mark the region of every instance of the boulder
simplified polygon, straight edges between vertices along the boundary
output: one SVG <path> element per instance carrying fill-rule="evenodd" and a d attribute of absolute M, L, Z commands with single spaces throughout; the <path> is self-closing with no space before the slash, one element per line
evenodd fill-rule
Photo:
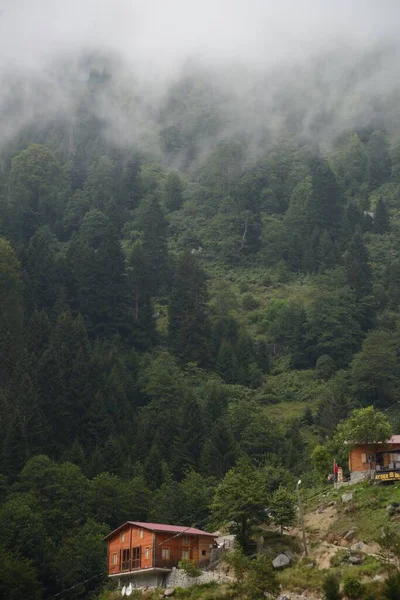
<path fill-rule="evenodd" d="M 285 568 L 289 566 L 291 562 L 291 559 L 285 554 L 278 554 L 272 562 L 273 567 L 276 569 L 281 569 Z"/>
<path fill-rule="evenodd" d="M 317 509 L 317 513 L 320 514 L 324 512 L 324 506 L 321 504 L 320 504 Z"/>
<path fill-rule="evenodd" d="M 294 559 L 294 555 L 292 551 L 288 550 L 284 551 L 283 554 L 287 556 L 291 561 Z"/>
<path fill-rule="evenodd" d="M 386 507 L 386 512 L 390 515 L 394 515 L 397 511 L 398 505 L 399 504 L 394 502 L 390 504 Z"/>
<path fill-rule="evenodd" d="M 365 552 L 366 548 L 366 545 L 362 542 L 357 542 L 350 547 L 350 551 L 353 553 Z"/>
<path fill-rule="evenodd" d="M 349 559 L 348 559 L 351 564 L 357 565 L 361 564 L 363 560 L 361 556 L 350 556 Z"/>
<path fill-rule="evenodd" d="M 352 541 L 356 535 L 357 532 L 355 527 L 347 532 L 343 538 L 344 541 Z"/>
<path fill-rule="evenodd" d="M 347 503 L 353 500 L 353 493 L 351 492 L 347 492 L 349 493 L 344 493 L 341 497 L 343 503 Z"/>
<path fill-rule="evenodd" d="M 174 595 L 175 593 L 175 589 L 173 588 L 167 588 L 164 592 L 164 597 L 170 597 Z"/>
<path fill-rule="evenodd" d="M 334 501 L 330 501 L 327 505 L 327 507 L 331 507 L 335 506 L 336 502 Z"/>

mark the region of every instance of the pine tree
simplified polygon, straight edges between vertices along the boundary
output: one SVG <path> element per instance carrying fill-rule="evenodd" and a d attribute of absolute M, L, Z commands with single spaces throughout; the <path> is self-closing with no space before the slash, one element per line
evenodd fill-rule
<path fill-rule="evenodd" d="M 390 222 L 388 210 L 386 204 L 382 198 L 379 198 L 376 208 L 374 218 L 374 232 L 378 234 L 383 234 L 389 232 Z"/>
<path fill-rule="evenodd" d="M 380 131 L 374 131 L 367 145 L 368 164 L 367 169 L 367 180 L 370 191 L 375 190 L 387 181 L 388 181 L 391 175 L 391 163 L 389 153 L 389 146 L 384 133 Z"/>
<path fill-rule="evenodd" d="M 311 162 L 310 168 L 311 168 L 313 192 L 306 207 L 306 219 L 308 223 L 310 232 L 314 228 L 318 228 L 321 230 L 327 230 L 334 241 L 339 237 L 343 211 L 343 201 L 341 192 L 334 175 L 326 161 L 316 156 Z"/>
<path fill-rule="evenodd" d="M 168 329 L 168 337 L 170 346 L 178 357 L 185 362 L 197 362 L 201 365 L 210 364 L 210 327 L 207 314 L 207 302 L 206 275 L 196 262 L 195 258 L 191 254 L 187 253 L 180 257 L 177 264 L 173 290 L 169 300 L 168 313 L 169 318 Z"/>
<path fill-rule="evenodd" d="M 41 226 L 31 239 L 28 247 L 24 266 L 27 276 L 26 297 L 27 295 L 27 308 L 31 312 L 34 307 L 39 310 L 43 309 L 49 312 L 55 301 L 57 287 L 59 283 L 59 270 L 56 260 L 56 256 L 59 249 L 59 244 L 56 236 L 52 234 L 48 226 Z"/>
<path fill-rule="evenodd" d="M 331 268 L 337 264 L 337 254 L 335 245 L 332 240 L 327 230 L 324 230 L 319 240 L 319 261 L 320 259 L 319 271 L 323 272 Z"/>
<path fill-rule="evenodd" d="M 68 251 L 67 261 L 70 275 L 69 286 L 69 294 L 73 309 L 82 315 L 90 335 L 94 337 L 112 335 L 118 332 L 128 336 L 131 331 L 131 322 L 124 317 L 127 300 L 127 287 L 125 271 L 125 263 L 117 233 L 111 222 L 104 214 L 97 210 L 91 210 L 86 215 L 78 234 L 72 241 Z"/>
<path fill-rule="evenodd" d="M 0 237 L 0 380 L 4 385 L 11 375 L 14 367 L 16 363 L 18 354 L 22 347 L 23 315 L 23 299 L 22 295 L 23 289 L 19 269 L 20 265 L 13 249 L 8 241 Z"/>
<path fill-rule="evenodd" d="M 44 391 L 43 396 L 43 409 L 50 422 L 52 436 L 49 440 L 49 446 L 52 442 L 56 451 L 64 451 L 69 445 L 71 440 L 75 439 L 82 423 L 82 418 L 86 411 L 92 394 L 91 386 L 93 382 L 89 380 L 88 372 L 90 349 L 86 331 L 81 317 L 74 318 L 69 312 L 61 314 L 53 330 L 49 346 L 43 355 L 39 365 L 41 387 Z"/>
<path fill-rule="evenodd" d="M 220 345 L 217 357 L 216 364 L 216 368 L 226 383 L 233 383 L 237 382 L 238 378 L 238 362 L 232 346 L 230 342 L 224 339 L 223 339 Z"/>
<path fill-rule="evenodd" d="M 213 476 L 220 478 L 234 465 L 237 455 L 237 447 L 232 432 L 224 418 L 220 418 L 213 426 L 210 437 L 206 441 L 203 446 L 200 462 L 201 471 L 204 475 Z"/>
<path fill-rule="evenodd" d="M 128 289 L 132 291 L 134 302 L 132 309 L 133 313 L 133 318 L 132 337 L 134 345 L 139 348 L 148 348 L 157 338 L 155 325 L 155 321 L 153 315 L 153 307 L 150 292 L 151 284 L 149 280 L 150 276 L 148 265 L 143 248 L 143 243 L 139 240 L 128 249 L 127 263 Z"/>
<path fill-rule="evenodd" d="M 177 172 L 171 172 L 167 177 L 165 182 L 164 189 L 164 196 L 165 198 L 164 203 L 167 209 L 171 211 L 175 211 L 181 208 L 183 201 L 183 197 L 182 193 L 183 189 L 182 182 Z"/>
<path fill-rule="evenodd" d="M 173 471 L 178 480 L 183 478 L 186 471 L 192 468 L 196 469 L 199 463 L 201 447 L 204 437 L 203 419 L 198 402 L 194 399 L 189 398 L 184 400 L 180 408 L 178 432 L 173 442 Z"/>
<path fill-rule="evenodd" d="M 371 291 L 372 284 L 371 281 L 371 270 L 368 261 L 368 252 L 364 244 L 362 237 L 359 233 L 356 233 L 348 245 L 346 250 L 345 259 L 345 264 L 346 276 L 348 284 L 356 293 L 358 297 L 368 295 Z"/>
<path fill-rule="evenodd" d="M 167 234 L 168 224 L 159 203 L 154 196 L 144 201 L 141 210 L 142 246 L 143 254 L 147 270 L 147 283 L 148 293 L 153 296 L 160 294 L 168 283 L 170 268 L 167 241 Z"/>

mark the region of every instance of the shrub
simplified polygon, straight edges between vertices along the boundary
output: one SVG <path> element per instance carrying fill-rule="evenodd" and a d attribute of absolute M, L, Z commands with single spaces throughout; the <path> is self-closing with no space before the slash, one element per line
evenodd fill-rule
<path fill-rule="evenodd" d="M 338 579 L 335 575 L 328 575 L 325 579 L 322 587 L 324 595 L 324 600 L 341 600 L 340 587 Z"/>
<path fill-rule="evenodd" d="M 363 587 L 359 580 L 354 577 L 350 577 L 344 581 L 344 592 L 347 597 L 352 600 L 358 600 L 362 595 Z"/>
<path fill-rule="evenodd" d="M 183 559 L 179 561 L 179 568 L 183 570 L 188 576 L 193 578 L 198 577 L 200 576 L 202 572 L 200 568 L 195 565 L 192 561 L 185 559 Z"/>
<path fill-rule="evenodd" d="M 349 557 L 349 551 L 346 549 L 339 549 L 330 559 L 330 565 L 333 567 L 338 567 L 342 566 L 345 561 L 346 563 Z"/>
<path fill-rule="evenodd" d="M 400 600 L 400 572 L 396 572 L 389 576 L 384 585 L 384 596 L 385 600 Z"/>
<path fill-rule="evenodd" d="M 252 294 L 247 294 L 243 297 L 242 304 L 243 308 L 248 311 L 252 311 L 257 309 L 259 306 L 259 304 Z"/>

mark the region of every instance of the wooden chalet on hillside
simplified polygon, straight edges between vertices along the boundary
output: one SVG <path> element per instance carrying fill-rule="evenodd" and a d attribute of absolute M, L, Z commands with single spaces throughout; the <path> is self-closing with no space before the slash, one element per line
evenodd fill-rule
<path fill-rule="evenodd" d="M 349 468 L 352 481 L 356 482 L 361 480 L 368 476 L 370 472 L 372 477 L 377 481 L 400 481 L 400 435 L 393 435 L 386 443 L 366 444 L 361 444 L 354 447 L 350 450 L 349 457 Z"/>
<path fill-rule="evenodd" d="M 205 567 L 209 564 L 211 553 L 215 540 L 215 536 L 202 530 L 190 527 L 164 524 L 128 521 L 116 529 L 104 538 L 108 545 L 108 577 L 117 577 L 124 581 L 129 577 L 130 582 L 133 576 L 154 575 L 158 578 L 170 572 L 173 567 L 177 567 L 180 560 L 185 559 L 190 560 L 201 568 Z"/>

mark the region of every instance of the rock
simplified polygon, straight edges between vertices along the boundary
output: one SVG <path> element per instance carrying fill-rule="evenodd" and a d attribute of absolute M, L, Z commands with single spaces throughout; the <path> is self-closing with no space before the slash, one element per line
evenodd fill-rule
<path fill-rule="evenodd" d="M 352 541 L 356 535 L 356 529 L 354 528 L 347 532 L 343 538 L 344 541 Z"/>
<path fill-rule="evenodd" d="M 353 553 L 365 552 L 366 548 L 366 545 L 362 542 L 357 542 L 350 547 L 350 551 Z"/>
<path fill-rule="evenodd" d="M 395 514 L 396 510 L 396 507 L 395 507 L 391 504 L 386 507 L 386 512 L 390 515 L 391 515 Z"/>
<path fill-rule="evenodd" d="M 319 514 L 323 513 L 324 512 L 324 508 L 322 504 L 321 503 L 318 507 L 317 512 Z"/>
<path fill-rule="evenodd" d="M 341 497 L 343 503 L 347 503 L 353 500 L 353 493 L 349 492 L 348 493 L 344 493 Z"/>
<path fill-rule="evenodd" d="M 357 565 L 361 564 L 363 560 L 362 557 L 358 556 L 350 556 L 349 559 L 348 559 L 351 564 Z"/>
<path fill-rule="evenodd" d="M 164 592 L 164 597 L 170 597 L 174 595 L 175 593 L 175 589 L 173 588 L 167 588 Z"/>
<path fill-rule="evenodd" d="M 291 559 L 285 554 L 278 554 L 272 562 L 273 567 L 276 569 L 281 569 L 285 568 L 289 566 L 291 562 Z"/>
<path fill-rule="evenodd" d="M 289 550 L 287 550 L 282 553 L 287 556 L 290 560 L 291 562 L 294 558 L 294 553 Z"/>
<path fill-rule="evenodd" d="M 335 506 L 336 502 L 334 501 L 332 501 L 328 503 L 327 506 L 327 507 L 331 507 Z"/>

